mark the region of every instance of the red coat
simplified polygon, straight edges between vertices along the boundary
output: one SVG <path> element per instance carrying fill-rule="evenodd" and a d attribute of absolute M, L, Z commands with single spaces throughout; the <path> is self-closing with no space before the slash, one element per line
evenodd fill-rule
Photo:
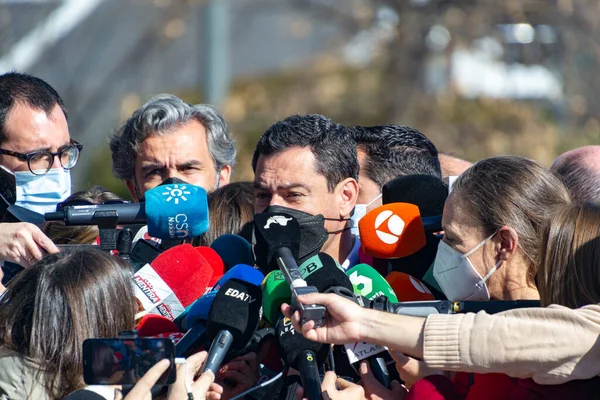
<path fill-rule="evenodd" d="M 572 381 L 559 385 L 538 385 L 530 379 L 516 379 L 503 374 L 476 374 L 458 373 L 453 381 L 444 376 L 434 375 L 424 378 L 415 383 L 407 395 L 405 400 L 504 400 L 508 399 L 517 400 L 600 399 L 600 377 L 582 381 Z"/>

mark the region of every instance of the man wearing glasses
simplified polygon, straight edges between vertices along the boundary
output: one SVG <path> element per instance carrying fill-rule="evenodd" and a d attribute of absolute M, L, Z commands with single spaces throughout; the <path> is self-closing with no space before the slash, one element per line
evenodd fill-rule
<path fill-rule="evenodd" d="M 15 204 L 39 213 L 43 213 L 55 210 L 56 204 L 66 199 L 71 193 L 70 169 L 76 165 L 82 146 L 70 138 L 63 101 L 53 88 L 41 79 L 23 74 L 11 72 L 0 76 L 0 167 L 14 176 L 16 187 L 16 200 Z M 34 225 L 27 223 L 0 223 L 0 259 L 15 262 L 27 268 L 46 254 L 58 252 L 56 246 Z"/>

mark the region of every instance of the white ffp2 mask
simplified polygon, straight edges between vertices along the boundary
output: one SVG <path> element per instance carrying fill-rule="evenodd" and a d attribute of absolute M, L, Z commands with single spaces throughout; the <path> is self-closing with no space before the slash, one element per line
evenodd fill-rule
<path fill-rule="evenodd" d="M 468 258 L 472 254 L 494 236 L 495 232 L 470 251 L 465 254 L 463 254 L 451 247 L 443 240 L 439 242 L 437 254 L 434 262 L 433 273 L 435 279 L 448 299 L 452 301 L 463 301 L 467 300 L 476 301 L 490 301 L 490 295 L 486 282 L 502 263 L 500 259 L 491 270 L 483 278 L 476 270 Z"/>

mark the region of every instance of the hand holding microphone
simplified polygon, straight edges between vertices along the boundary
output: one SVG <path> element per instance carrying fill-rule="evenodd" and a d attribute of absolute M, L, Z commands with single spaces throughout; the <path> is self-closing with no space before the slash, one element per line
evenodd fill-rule
<path fill-rule="evenodd" d="M 315 293 L 298 297 L 298 301 L 304 304 L 321 304 L 327 308 L 327 315 L 324 326 L 316 327 L 313 321 L 309 321 L 301 325 L 300 312 L 295 312 L 289 304 L 283 304 L 281 309 L 284 315 L 292 320 L 295 329 L 308 339 L 316 342 L 334 344 L 344 344 L 354 342 L 362 341 L 365 336 L 365 329 L 368 329 L 362 321 L 366 310 L 354 302 L 341 296 L 334 294 L 328 294 Z"/>
<path fill-rule="evenodd" d="M 221 396 L 226 399 L 230 399 L 250 389 L 256 385 L 259 377 L 259 367 L 256 353 L 251 352 L 231 360 L 220 369 L 216 379 L 216 383 L 210 389 L 214 387 L 217 391 L 222 387 Z"/>
<path fill-rule="evenodd" d="M 321 382 L 322 399 L 337 400 L 361 400 L 365 399 L 365 391 L 362 386 L 355 384 L 337 376 L 334 371 L 327 371 L 324 376 L 322 384 Z M 304 400 L 308 400 L 304 396 L 304 390 L 302 387 L 298 387 L 296 394 L 296 398 Z"/>
<path fill-rule="evenodd" d="M 390 387 L 389 389 L 380 383 L 373 373 L 368 362 L 362 361 L 359 368 L 360 377 L 362 386 L 365 392 L 365 398 L 373 400 L 378 399 L 378 400 L 397 399 L 403 399 L 407 391 L 399 382 L 395 380 L 391 381 Z"/>
<path fill-rule="evenodd" d="M 207 352 L 199 352 L 186 359 L 186 364 L 177 366 L 177 375 L 175 383 L 169 387 L 167 400 L 175 400 L 189 398 L 190 393 L 195 400 L 206 399 L 209 386 L 215 393 L 219 394 L 223 391 L 217 385 L 213 384 L 214 376 L 211 372 L 204 373 L 196 379 L 195 378 L 200 369 L 206 360 L 207 356 Z M 151 390 L 169 366 L 169 360 L 161 360 L 148 371 L 135 385 L 124 398 L 124 400 L 148 400 L 152 398 Z"/>
<path fill-rule="evenodd" d="M 327 309 L 327 316 L 324 327 L 315 327 L 312 320 L 301 326 L 299 314 L 293 312 L 292 308 L 287 304 L 282 305 L 282 312 L 291 319 L 295 329 L 303 334 L 307 339 L 323 343 L 344 344 L 355 342 L 365 342 L 394 348 L 412 356 L 423 358 L 423 334 L 425 322 L 425 318 L 394 314 L 378 311 L 363 308 L 351 300 L 335 294 L 322 294 L 318 293 L 299 297 L 298 300 L 303 303 L 318 303 L 324 305 Z"/>

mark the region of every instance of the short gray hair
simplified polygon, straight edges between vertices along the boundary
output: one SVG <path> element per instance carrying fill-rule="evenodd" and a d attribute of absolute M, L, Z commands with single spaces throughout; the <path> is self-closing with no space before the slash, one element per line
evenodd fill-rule
<path fill-rule="evenodd" d="M 129 179 L 133 180 L 135 175 L 134 170 L 135 160 L 141 144 L 148 137 L 155 134 L 162 135 L 168 134 L 174 128 L 191 120 L 195 120 L 202 124 L 206 130 L 208 149 L 213 161 L 217 176 L 222 167 L 228 165 L 233 166 L 235 161 L 236 153 L 234 142 L 229 135 L 228 129 L 224 118 L 213 106 L 205 104 L 190 105 L 174 95 L 168 94 L 161 94 L 153 97 L 133 113 L 131 117 L 118 128 L 110 137 L 109 144 L 112 155 L 112 167 L 114 176 L 123 180 Z"/>

